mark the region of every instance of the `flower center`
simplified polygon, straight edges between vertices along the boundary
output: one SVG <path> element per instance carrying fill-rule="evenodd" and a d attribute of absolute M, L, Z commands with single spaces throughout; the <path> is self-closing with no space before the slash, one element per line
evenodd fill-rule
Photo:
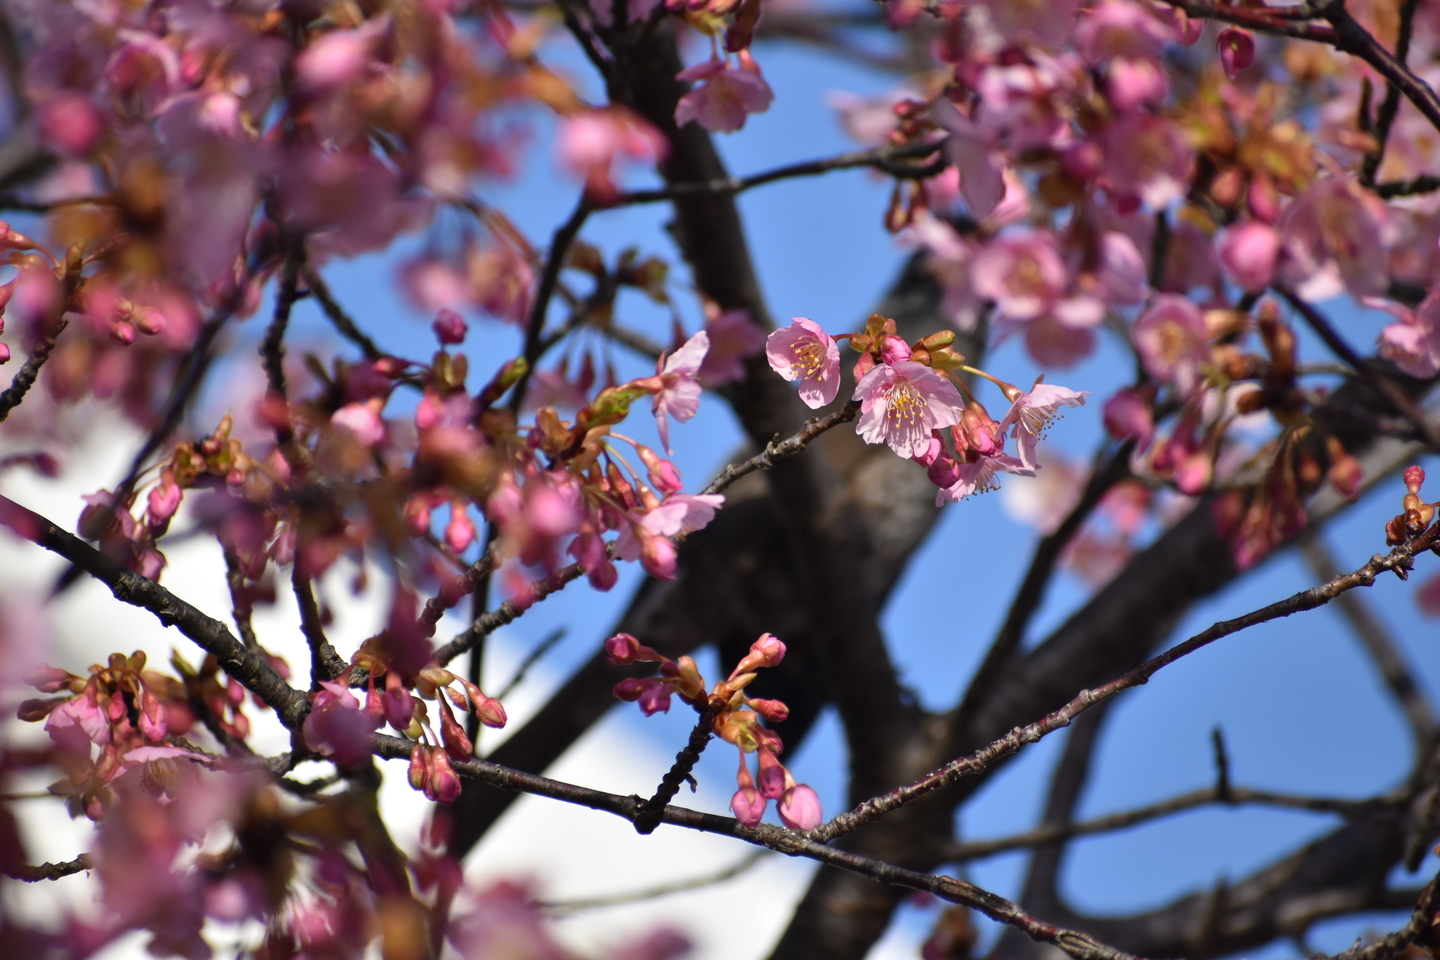
<path fill-rule="evenodd" d="M 826 352 L 823 346 L 819 341 L 811 339 L 800 342 L 795 348 L 795 357 L 791 365 L 799 371 L 804 379 L 814 379 L 824 366 Z"/>
<path fill-rule="evenodd" d="M 892 387 L 889 394 L 886 415 L 893 427 L 912 426 L 921 418 L 926 402 L 910 383 L 902 381 Z"/>

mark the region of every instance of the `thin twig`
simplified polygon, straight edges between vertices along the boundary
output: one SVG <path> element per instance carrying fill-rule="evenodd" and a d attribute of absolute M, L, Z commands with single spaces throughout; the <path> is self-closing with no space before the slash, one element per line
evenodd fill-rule
<path fill-rule="evenodd" d="M 62 318 L 56 324 L 52 333 L 36 344 L 29 356 L 12 381 L 10 387 L 0 394 L 0 423 L 6 419 L 10 411 L 20 404 L 36 380 L 42 367 L 48 359 L 57 343 L 59 337 L 69 323 Z"/>
<path fill-rule="evenodd" d="M 1360 569 L 1231 620 L 1222 621 L 1099 687 L 1083 690 L 1066 705 L 1031 724 L 1019 726 L 973 754 L 955 760 L 911 784 L 870 799 L 810 833 L 817 840 L 826 841 L 848 833 L 897 808 L 966 777 L 976 775 L 998 761 L 1068 725 L 1083 711 L 1125 690 L 1144 684 L 1159 670 L 1217 640 L 1256 625 L 1321 606 L 1354 587 L 1372 585 L 1379 574 L 1388 570 L 1406 577 L 1416 554 L 1427 551 L 1440 535 L 1440 524 L 1435 524 L 1413 541 L 1397 546 L 1387 555 L 1376 555 Z"/>
<path fill-rule="evenodd" d="M 341 335 L 359 347 L 368 360 L 379 360 L 386 355 L 371 338 L 361 331 L 356 323 L 344 310 L 335 299 L 319 272 L 307 265 L 303 270 L 304 279 L 312 294 L 326 316 Z"/>
<path fill-rule="evenodd" d="M 736 838 L 792 856 L 801 856 L 893 886 L 930 892 L 941 899 L 973 908 L 993 920 L 1016 927 L 1038 941 L 1053 944 L 1077 960 L 1137 960 L 1131 955 L 1105 945 L 1086 934 L 1045 923 L 1007 900 L 966 881 L 911 870 L 821 844 L 799 833 L 764 823 L 751 830 L 732 818 L 671 806 L 665 809 L 662 822 L 698 831 Z M 482 760 L 454 762 L 454 770 L 463 775 L 497 788 L 536 794 L 616 815 L 633 823 L 645 801 L 635 796 L 620 796 L 559 781 Z M 371 740 L 378 756 L 394 759 L 408 759 L 413 743 L 407 739 L 377 734 Z"/>
<path fill-rule="evenodd" d="M 1378 370 L 1373 363 L 1359 356 L 1342 338 L 1318 309 L 1286 289 L 1278 289 L 1279 294 L 1297 311 L 1337 357 L 1356 370 L 1377 393 L 1388 401 L 1413 425 L 1434 451 L 1440 452 L 1440 430 L 1427 418 L 1414 401 L 1398 384 Z"/>
<path fill-rule="evenodd" d="M 301 629 L 311 653 L 311 692 L 320 690 L 322 682 L 332 681 L 343 674 L 349 666 L 341 657 L 325 635 L 320 611 L 310 578 L 302 572 L 302 565 L 297 559 L 292 568 L 292 588 L 299 608 Z"/>
<path fill-rule="evenodd" d="M 699 182 L 682 182 L 655 189 L 621 192 L 612 205 L 619 206 L 670 201 L 680 197 L 709 194 L 731 195 L 762 185 L 786 179 L 819 175 L 835 171 L 860 167 L 874 167 L 901 178 L 923 179 L 938 174 L 946 165 L 945 161 L 919 166 L 900 165 L 895 161 L 927 157 L 941 150 L 943 141 L 927 141 L 898 148 L 885 147 L 843 153 L 832 157 L 788 165 L 745 177 L 728 177 Z"/>
<path fill-rule="evenodd" d="M 702 491 L 702 495 L 719 493 L 741 478 L 758 470 L 769 470 L 778 461 L 799 453 L 816 438 L 836 425 L 853 420 L 860 410 L 860 402 L 852 400 L 843 407 L 823 417 L 808 420 L 799 432 L 784 440 L 773 439 L 761 453 L 742 462 L 728 466 Z"/>
<path fill-rule="evenodd" d="M 1223 790 L 1218 786 L 1194 791 L 1143 807 L 1098 817 L 1078 823 L 1045 825 L 1024 833 L 996 839 L 955 843 L 943 856 L 945 862 L 959 863 L 993 856 L 1014 850 L 1028 848 L 1077 837 L 1114 832 L 1168 816 L 1215 804 L 1260 806 L 1340 815 L 1349 819 L 1372 813 L 1385 802 L 1381 800 L 1360 801 L 1300 796 L 1234 787 Z"/>
<path fill-rule="evenodd" d="M 1440 177 L 1429 175 L 1422 175 L 1408 181 L 1397 181 L 1378 184 L 1374 186 L 1374 192 L 1383 199 L 1430 193 L 1440 190 Z"/>
<path fill-rule="evenodd" d="M 1337 599 L 1339 609 L 1371 656 L 1385 683 L 1400 706 L 1411 728 L 1417 750 L 1428 754 L 1440 727 L 1434 709 L 1406 663 L 1399 646 L 1364 597 L 1358 594 L 1348 594 Z M 1299 538 L 1299 549 L 1302 557 L 1318 580 L 1324 582 L 1334 577 L 1339 571 L 1338 564 L 1321 534 L 1311 530 Z"/>
<path fill-rule="evenodd" d="M 1365 157 L 1358 179 L 1362 185 L 1372 186 L 1384 156 L 1388 138 L 1398 114 L 1401 97 L 1400 87 L 1394 81 L 1387 81 L 1387 94 L 1378 111 L 1372 133 L 1376 141 L 1376 149 Z M 1401 68 L 1406 67 L 1413 30 L 1413 22 L 1419 0 L 1403 0 L 1399 9 L 1399 24 L 1394 59 Z"/>
<path fill-rule="evenodd" d="M 714 873 L 675 881 L 631 892 L 559 901 L 542 902 L 536 905 L 541 909 L 556 913 L 570 913 L 591 909 L 642 902 L 661 898 L 673 894 L 716 885 L 725 882 L 750 870 L 763 859 L 771 854 L 770 850 L 760 849 L 752 852 L 734 864 Z"/>
<path fill-rule="evenodd" d="M 482 585 L 487 584 L 496 562 L 496 543 L 492 538 L 487 543 L 486 549 L 478 559 L 461 573 L 456 575 L 441 592 L 427 601 L 418 621 L 424 637 L 433 636 L 435 629 L 447 610 L 451 609 L 465 597 L 476 593 Z"/>
<path fill-rule="evenodd" d="M 81 854 L 71 861 L 59 862 L 49 862 L 38 865 L 24 865 L 5 873 L 9 877 L 26 882 L 38 882 L 48 880 L 55 880 L 90 870 L 94 867 L 89 854 Z"/>
<path fill-rule="evenodd" d="M 1426 887 L 1417 903 L 1409 921 L 1404 928 L 1368 945 L 1357 944 L 1350 949 L 1334 956 L 1331 960 L 1381 960 L 1398 955 L 1429 932 L 1434 922 L 1437 910 L 1440 906 L 1440 877 Z"/>
<path fill-rule="evenodd" d="M 527 366 L 513 387 L 510 405 L 512 410 L 520 410 L 531 374 L 542 353 L 544 325 L 549 306 L 568 252 L 593 208 L 589 195 L 585 193 L 581 197 L 568 219 L 555 231 L 536 291 L 534 302 L 527 321 L 524 354 Z"/>
<path fill-rule="evenodd" d="M 526 657 L 519 665 L 510 680 L 495 694 L 495 698 L 503 701 L 507 697 L 523 682 L 531 668 L 548 652 L 566 636 L 568 629 L 563 626 L 554 630 L 541 641 Z"/>

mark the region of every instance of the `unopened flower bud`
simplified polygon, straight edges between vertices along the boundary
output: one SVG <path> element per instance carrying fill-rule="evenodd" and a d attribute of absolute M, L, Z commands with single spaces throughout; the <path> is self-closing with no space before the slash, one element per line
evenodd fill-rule
<path fill-rule="evenodd" d="M 783 823 L 792 829 L 804 831 L 813 830 L 823 822 L 823 814 L 818 796 L 813 789 L 805 785 L 801 784 L 789 788 L 777 805 L 777 810 Z"/>
<path fill-rule="evenodd" d="M 779 723 L 787 719 L 789 714 L 788 706 L 781 701 L 772 699 L 748 699 L 747 704 L 751 709 L 758 713 L 771 723 Z"/>
<path fill-rule="evenodd" d="M 459 344 L 463 342 L 468 331 L 467 324 L 459 314 L 448 308 L 441 308 L 438 312 L 432 326 L 440 342 L 447 345 Z"/>
<path fill-rule="evenodd" d="M 437 749 L 432 751 L 430 772 L 426 793 L 427 797 L 442 804 L 449 805 L 457 799 L 461 791 L 460 779 L 454 770 L 446 751 Z"/>
<path fill-rule="evenodd" d="M 732 678 L 743 673 L 751 672 L 759 668 L 778 665 L 784 658 L 786 650 L 785 645 L 771 634 L 765 633 L 753 643 L 748 654 L 738 663 L 731 675 Z"/>

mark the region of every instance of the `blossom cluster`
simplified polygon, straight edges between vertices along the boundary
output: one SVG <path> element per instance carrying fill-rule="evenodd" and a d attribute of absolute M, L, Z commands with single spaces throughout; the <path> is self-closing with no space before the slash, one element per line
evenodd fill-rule
<path fill-rule="evenodd" d="M 699 712 L 715 735 L 738 748 L 740 762 L 731 809 L 743 825 L 754 828 L 762 819 L 769 801 L 777 800 L 777 812 L 783 823 L 794 830 L 812 830 L 823 820 L 819 799 L 811 787 L 798 783 L 778 758 L 784 747 L 780 737 L 761 722 L 772 724 L 783 722 L 789 715 L 788 707 L 778 700 L 747 697 L 744 691 L 757 676 L 755 670 L 780 664 L 786 654 L 785 644 L 770 634 L 761 635 L 724 681 L 717 682 L 707 695 L 705 680 L 689 655 L 674 661 L 622 632 L 605 641 L 607 661 L 617 665 L 654 662 L 660 664 L 658 677 L 624 679 L 613 689 L 618 699 L 637 703 L 646 716 L 668 711 L 675 695 Z M 747 757 L 756 754 L 758 771 L 752 775 Z"/>

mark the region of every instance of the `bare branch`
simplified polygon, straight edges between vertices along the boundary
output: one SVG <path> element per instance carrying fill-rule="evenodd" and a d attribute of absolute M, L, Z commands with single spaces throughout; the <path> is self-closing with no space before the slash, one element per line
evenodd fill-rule
<path fill-rule="evenodd" d="M 93 866 L 90 855 L 82 854 L 70 861 L 60 862 L 48 862 L 37 865 L 24 865 L 6 872 L 6 875 L 14 879 L 32 883 L 48 880 L 55 880 L 90 870 Z"/>
<path fill-rule="evenodd" d="M 1417 751 L 1425 755 L 1431 749 L 1440 726 L 1433 707 L 1412 674 L 1398 645 L 1363 596 L 1351 593 L 1337 598 L 1337 606 L 1365 647 L 1379 670 L 1382 678 L 1401 707 L 1413 734 Z M 1304 534 L 1299 540 L 1299 552 L 1318 580 L 1323 582 L 1334 578 L 1340 570 L 1321 533 L 1317 531 Z"/>
<path fill-rule="evenodd" d="M 799 453 L 817 437 L 838 424 L 851 421 L 857 416 L 860 408 L 859 401 L 851 400 L 843 407 L 823 417 L 808 420 L 799 432 L 782 441 L 777 438 L 768 444 L 763 452 L 742 462 L 730 465 L 703 490 L 701 494 L 719 493 L 741 478 L 757 470 L 769 470 L 778 461 Z"/>
<path fill-rule="evenodd" d="M 537 287 L 534 301 L 527 321 L 524 354 L 527 366 L 513 387 L 510 404 L 511 410 L 518 410 L 523 400 L 533 368 L 541 356 L 543 343 L 543 329 L 550 301 L 553 296 L 568 251 L 593 209 L 588 193 L 581 196 L 569 218 L 556 229 Z"/>
<path fill-rule="evenodd" d="M 308 705 L 305 694 L 289 686 L 266 659 L 237 640 L 224 624 L 211 618 L 155 582 L 124 568 L 121 564 L 50 521 L 6 497 L 0 495 L 0 522 L 22 537 L 56 553 L 109 587 L 118 600 L 153 612 L 164 626 L 172 626 L 216 658 L 221 667 L 272 708 L 290 729 L 298 726 Z"/>
<path fill-rule="evenodd" d="M 788 165 L 745 177 L 724 177 L 701 182 L 676 182 L 662 188 L 621 193 L 613 205 L 618 206 L 662 202 L 695 195 L 733 195 L 755 187 L 782 180 L 819 175 L 835 171 L 863 167 L 872 167 L 903 179 L 924 179 L 940 173 L 947 164 L 943 159 L 926 165 L 904 165 L 897 161 L 927 157 L 940 151 L 943 143 L 939 141 L 927 141 L 898 148 L 886 147 L 842 153 L 832 157 Z"/>
<path fill-rule="evenodd" d="M 40 371 L 55 347 L 59 337 L 69 323 L 62 318 L 56 324 L 50 334 L 37 343 L 12 381 L 10 387 L 0 394 L 0 423 L 6 419 L 10 411 L 20 404 L 38 377 Z"/>
<path fill-rule="evenodd" d="M 1065 726 L 1083 711 L 1129 688 L 1146 683 L 1154 673 L 1210 643 L 1256 625 L 1319 607 L 1354 587 L 1372 585 L 1379 574 L 1388 570 L 1406 577 L 1416 554 L 1427 551 L 1440 535 L 1440 524 L 1435 524 L 1413 541 L 1397 546 L 1387 555 L 1375 555 L 1362 568 L 1237 618 L 1222 621 L 1101 686 L 1083 691 L 1067 704 L 1036 722 L 1016 728 L 975 753 L 955 760 L 914 783 L 869 800 L 811 832 L 811 836 L 824 842 L 847 833 L 905 804 L 967 776 L 975 775 L 999 760 Z"/>

